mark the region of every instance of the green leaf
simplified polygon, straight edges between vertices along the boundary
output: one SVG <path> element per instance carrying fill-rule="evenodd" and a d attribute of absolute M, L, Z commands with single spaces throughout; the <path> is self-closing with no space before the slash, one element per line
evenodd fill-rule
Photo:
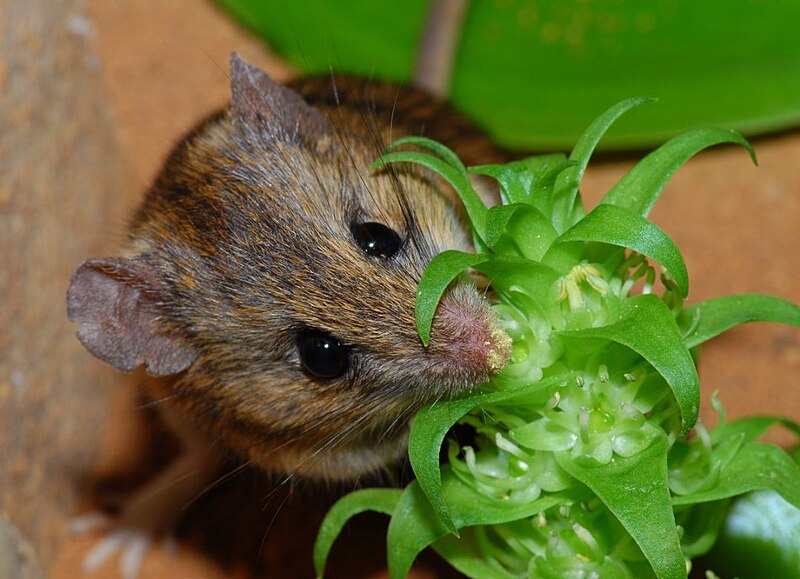
<path fill-rule="evenodd" d="M 439 537 L 446 535 L 449 531 L 431 508 L 426 496 L 416 481 L 406 487 L 390 521 L 387 537 L 388 569 L 390 579 L 402 579 L 406 577 L 414 561 L 420 552 Z"/>
<path fill-rule="evenodd" d="M 415 417 L 409 438 L 409 459 L 420 487 L 428 498 L 433 509 L 444 527 L 451 532 L 457 532 L 457 527 L 450 514 L 448 505 L 443 495 L 441 473 L 439 461 L 440 449 L 446 435 L 455 423 L 474 409 L 514 399 L 520 397 L 530 396 L 535 392 L 545 389 L 568 378 L 567 376 L 559 375 L 519 388 L 486 393 L 482 392 L 475 392 L 462 398 L 444 401 L 422 408 Z"/>
<path fill-rule="evenodd" d="M 676 510 L 676 522 L 683 528 L 683 534 L 681 538 L 681 546 L 685 556 L 691 559 L 705 554 L 712 548 L 718 537 L 720 528 L 730 507 L 729 501 L 720 501 L 703 503 L 687 509 Z"/>
<path fill-rule="evenodd" d="M 416 415 L 409 438 L 409 458 L 420 488 L 426 496 L 443 527 L 450 532 L 457 533 L 457 527 L 453 521 L 443 494 L 439 455 L 445 436 L 455 423 L 472 410 L 485 402 L 492 395 L 482 394 L 473 394 L 464 398 L 443 402 L 422 408 Z"/>
<path fill-rule="evenodd" d="M 507 501 L 490 498 L 462 481 L 447 466 L 442 468 L 442 493 L 451 508 L 452 521 L 457 529 L 477 525 L 487 525 L 522 519 L 566 502 L 572 502 L 588 498 L 585 489 L 575 489 L 543 496 L 536 500 L 511 504 Z M 392 547 L 389 551 L 389 574 L 392 579 L 405 577 L 417 556 L 422 550 L 450 532 L 432 509 L 427 497 L 417 481 L 410 484 L 405 490 L 393 513 L 387 536 L 388 544 Z"/>
<path fill-rule="evenodd" d="M 579 186 L 591 156 L 600 140 L 612 124 L 627 111 L 634 107 L 655 100 L 644 98 L 631 98 L 618 103 L 594 120 L 578 140 L 570 155 L 569 160 L 578 164 L 560 174 L 555 182 L 554 190 L 553 223 L 556 230 L 560 232 L 573 224 L 580 214 L 575 212 L 580 200 L 578 193 Z"/>
<path fill-rule="evenodd" d="M 725 143 L 734 143 L 743 146 L 749 153 L 754 163 L 756 163 L 755 153 L 749 142 L 738 133 L 732 130 L 716 128 L 707 128 L 690 131 L 673 138 L 640 161 L 614 185 L 600 202 L 622 207 L 642 215 L 647 215 L 652 208 L 661 192 L 674 173 L 693 156 L 704 149 L 714 145 Z"/>
<path fill-rule="evenodd" d="M 716 298 L 686 307 L 677 318 L 679 326 L 684 331 L 687 347 L 693 348 L 731 328 L 744 323 L 760 321 L 782 323 L 800 328 L 800 307 L 778 297 L 754 294 L 746 294 Z"/>
<path fill-rule="evenodd" d="M 535 262 L 541 260 L 557 236 L 549 220 L 537 210 L 527 205 L 529 210 L 517 212 L 507 221 L 505 231 L 508 237 L 512 240 L 523 256 Z M 497 251 L 501 251 L 502 245 L 500 247 Z"/>
<path fill-rule="evenodd" d="M 654 295 L 644 295 L 622 301 L 619 321 L 606 326 L 559 332 L 562 337 L 583 339 L 592 338 L 607 339 L 626 346 L 644 358 L 666 380 L 675 397 L 681 414 L 681 434 L 686 435 L 695 424 L 699 410 L 699 380 L 694 363 L 671 313 L 664 303 Z"/>
<path fill-rule="evenodd" d="M 556 283 L 561 275 L 559 271 L 547 265 L 527 259 L 507 256 L 498 256 L 479 264 L 475 268 L 488 276 L 492 283 L 492 287 L 501 291 L 510 291 L 515 285 L 524 288 L 529 295 L 539 300 L 543 303 L 550 294 L 552 285 Z"/>
<path fill-rule="evenodd" d="M 463 533 L 461 539 L 448 534 L 436 540 L 432 545 L 433 549 L 455 569 L 468 577 L 476 579 L 520 579 L 518 574 L 509 572 L 484 560 L 483 553 L 476 553 L 476 546 L 466 543 L 470 533 Z"/>
<path fill-rule="evenodd" d="M 520 204 L 514 204 L 512 205 L 501 205 L 490 208 L 487 217 L 487 235 L 485 240 L 488 247 L 493 249 L 506 231 L 509 220 L 518 212 L 536 212 L 535 208 L 528 205 Z"/>
<path fill-rule="evenodd" d="M 430 341 L 430 336 L 433 319 L 439 302 L 449 285 L 466 269 L 484 263 L 490 259 L 488 255 L 469 253 L 453 250 L 447 250 L 435 256 L 423 273 L 419 285 L 416 301 L 415 313 L 418 332 L 423 343 L 427 347 Z"/>
<path fill-rule="evenodd" d="M 721 469 L 718 484 L 713 488 L 692 494 L 673 497 L 673 505 L 688 505 L 734 497 L 754 490 L 771 490 L 777 492 L 787 501 L 800 509 L 800 468 L 784 450 L 772 445 L 757 443 L 747 443 L 742 446 L 737 454 Z"/>
<path fill-rule="evenodd" d="M 334 542 L 349 519 L 365 511 L 373 511 L 389 515 L 394 511 L 402 495 L 402 491 L 398 489 L 374 488 L 354 491 L 338 500 L 328 512 L 319 529 L 314 546 L 314 564 L 317 577 L 322 577 L 329 552 Z"/>
<path fill-rule="evenodd" d="M 654 569 L 659 579 L 678 579 L 686 577 L 685 561 L 681 550 L 667 483 L 667 441 L 664 435 L 646 450 L 630 458 L 616 457 L 606 465 L 586 466 L 572 459 L 569 451 L 556 453 L 557 462 L 566 471 L 591 489 L 617 518 L 634 539 Z"/>
<path fill-rule="evenodd" d="M 554 240 L 556 235 L 548 219 L 536 208 L 527 204 L 518 203 L 509 205 L 501 205 L 490 208 L 487 217 L 487 234 L 486 243 L 489 248 L 499 252 L 501 247 L 506 247 L 501 242 L 504 238 L 513 240 L 515 246 L 528 259 L 536 260 L 541 258 Z"/>
<path fill-rule="evenodd" d="M 406 137 L 397 141 L 389 146 L 390 150 L 400 145 L 411 144 L 429 149 L 439 157 L 415 151 L 400 151 L 384 153 L 370 168 L 375 169 L 388 164 L 406 162 L 420 164 L 434 171 L 447 181 L 455 190 L 461 199 L 473 228 L 481 240 L 486 240 L 486 215 L 488 210 L 479 196 L 474 190 L 464 166 L 451 150 L 437 142 L 421 137 Z"/>
<path fill-rule="evenodd" d="M 719 424 L 709 432 L 711 439 L 713 445 L 719 445 L 724 441 L 738 435 L 743 435 L 744 442 L 755 442 L 769 430 L 772 426 L 780 425 L 796 435 L 800 441 L 800 424 L 790 419 L 781 417 L 755 416 L 748 416 L 729 422 Z"/>
<path fill-rule="evenodd" d="M 679 250 L 672 240 L 656 225 L 637 214 L 620 207 L 601 204 L 558 238 L 553 244 L 581 241 L 599 242 L 632 249 L 661 264 L 674 279 L 683 298 L 688 294 L 688 275 L 684 261 Z"/>
<path fill-rule="evenodd" d="M 553 192 L 553 185 L 557 177 L 568 168 L 578 164 L 573 161 L 568 161 L 564 154 L 552 154 L 528 157 L 523 159 L 500 165 L 484 165 L 469 168 L 469 172 L 493 177 L 500 184 L 503 197 L 504 204 L 511 204 L 522 203 L 531 205 L 540 210 L 543 214 L 548 215 L 552 214 Z"/>
<path fill-rule="evenodd" d="M 407 145 L 417 146 L 430 151 L 443 160 L 449 165 L 455 169 L 466 174 L 466 169 L 461 160 L 452 149 L 439 142 L 429 138 L 418 136 L 405 136 L 397 139 L 388 145 L 387 151 L 393 151 L 398 148 Z"/>

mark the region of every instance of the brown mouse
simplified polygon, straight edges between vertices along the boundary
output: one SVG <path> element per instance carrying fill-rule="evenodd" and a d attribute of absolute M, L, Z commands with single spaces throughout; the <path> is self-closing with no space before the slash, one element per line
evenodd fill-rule
<path fill-rule="evenodd" d="M 235 55 L 231 57 L 231 105 L 202 123 L 174 149 L 133 220 L 123 256 L 88 260 L 75 271 L 68 293 L 68 318 L 80 324 L 78 337 L 91 353 L 122 371 L 143 367 L 154 379 L 149 397 L 167 400 L 159 406 L 185 451 L 150 488 L 160 488 L 159 499 L 136 498 L 126 507 L 121 523 L 156 531 L 173 523 L 182 505 L 212 480 L 221 456 L 232 455 L 270 472 L 311 479 L 352 480 L 385 467 L 403 455 L 411 419 L 420 406 L 470 389 L 501 369 L 508 356 L 511 343 L 480 293 L 469 281 L 459 280 L 448 289 L 436 313 L 429 347 L 424 347 L 415 329 L 414 304 L 420 275 L 433 257 L 445 249 L 470 250 L 469 238 L 454 193 L 429 171 L 413 166 L 392 166 L 375 171 L 369 169 L 389 141 L 406 134 L 423 134 L 451 146 L 468 162 L 490 162 L 501 158 L 489 139 L 444 103 L 419 90 L 353 79 L 307 78 L 284 87 Z M 164 481 L 182 480 L 165 491 Z"/>

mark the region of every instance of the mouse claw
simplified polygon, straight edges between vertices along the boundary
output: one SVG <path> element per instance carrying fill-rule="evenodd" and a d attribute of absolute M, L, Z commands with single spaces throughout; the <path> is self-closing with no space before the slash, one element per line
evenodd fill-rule
<path fill-rule="evenodd" d="M 82 565 L 84 573 L 90 573 L 96 571 L 108 560 L 118 552 L 120 553 L 119 568 L 124 579 L 137 579 L 143 560 L 152 543 L 151 535 L 146 532 L 132 529 L 122 528 L 111 531 L 94 546 L 86 556 Z"/>
<path fill-rule="evenodd" d="M 215 470 L 215 463 L 209 459 L 207 451 L 183 454 L 155 477 L 121 502 L 116 515 L 95 512 L 74 518 L 69 529 L 74 533 L 98 532 L 102 535 L 84 558 L 83 569 L 86 573 L 96 571 L 111 559 L 118 556 L 118 567 L 124 579 L 136 579 L 143 562 L 157 537 L 165 537 L 165 545 L 174 552 L 175 540 L 172 536 L 185 506 L 206 487 Z"/>
<path fill-rule="evenodd" d="M 157 534 L 154 530 L 127 525 L 125 517 L 117 517 L 101 512 L 91 512 L 72 519 L 68 524 L 69 533 L 78 534 L 101 533 L 101 537 L 85 556 L 82 563 L 82 571 L 87 574 L 95 572 L 115 556 L 119 556 L 118 568 L 123 579 L 137 579 L 143 560 L 153 544 L 153 539 Z M 172 535 L 167 534 L 164 539 L 165 546 L 173 545 L 170 555 L 175 552 L 176 541 Z"/>
<path fill-rule="evenodd" d="M 110 529 L 113 525 L 112 519 L 108 514 L 98 511 L 94 511 L 72 518 L 68 523 L 68 531 L 72 534 L 78 535 L 98 531 L 102 531 Z"/>

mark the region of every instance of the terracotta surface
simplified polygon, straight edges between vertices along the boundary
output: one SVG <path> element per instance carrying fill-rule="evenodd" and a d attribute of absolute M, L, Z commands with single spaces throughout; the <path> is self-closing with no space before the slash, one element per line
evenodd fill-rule
<path fill-rule="evenodd" d="M 121 375 L 88 359 L 65 315 L 65 289 L 76 262 L 101 249 L 99 237 L 93 233 L 105 228 L 116 198 L 124 197 L 131 182 L 108 110 L 94 57 L 79 29 L 81 0 L 60 0 L 50 3 L 7 0 L 0 3 L 0 577 L 33 578 L 40 563 L 50 559 L 67 518 L 75 509 L 73 485 L 64 483 L 81 475 L 93 464 L 92 445 L 85 444 L 105 431 L 104 420 L 91 415 L 93 403 L 107 412 L 109 394 Z"/>
<path fill-rule="evenodd" d="M 95 0 L 90 3 L 88 27 L 99 58 L 107 96 L 112 104 L 122 141 L 135 168 L 138 191 L 143 192 L 171 145 L 203 115 L 223 104 L 228 96 L 226 67 L 229 51 L 236 50 L 283 79 L 289 72 L 269 51 L 208 4 L 194 0 L 162 0 L 156 4 L 127 0 Z M 653 216 L 683 250 L 692 281 L 692 301 L 730 293 L 763 292 L 800 302 L 800 139 L 797 133 L 755 141 L 761 167 L 753 167 L 742 149 L 725 149 L 704 153 L 679 171 L 668 187 Z M 730 416 L 781 412 L 800 420 L 800 332 L 777 326 L 759 325 L 734 330 L 705 348 L 701 368 L 705 400 L 717 388 Z M 202 553 L 181 545 L 174 555 L 159 547 L 146 558 L 140 579 L 179 577 L 247 577 L 246 569 L 228 576 Z M 114 421 L 120 426 L 107 444 L 103 471 L 120 468 L 136 454 L 136 446 L 127 444 L 137 433 L 133 399 L 121 397 Z M 96 537 L 66 537 L 52 575 L 56 579 L 82 577 L 80 561 Z M 632 164 L 624 159 L 593 166 L 587 178 L 583 193 L 591 201 L 609 186 Z M 306 553 L 309 536 L 292 535 L 292 520 L 282 520 L 269 532 L 269 549 L 285 548 L 298 553 Z M 379 535 L 370 545 L 341 556 L 352 561 L 342 568 L 357 569 L 363 556 L 365 573 L 372 576 L 381 546 Z M 301 564 L 295 574 L 289 566 L 270 575 L 303 576 L 309 569 Z M 89 577 L 116 578 L 115 570 L 107 566 Z M 122 230 L 123 214 L 118 223 L 110 224 L 107 239 Z M 305 517 L 301 507 L 292 507 L 296 522 Z M 422 575 L 435 576 L 435 571 L 421 571 Z M 703 405 L 705 419 L 714 422 Z M 778 434 L 773 440 L 788 440 Z"/>

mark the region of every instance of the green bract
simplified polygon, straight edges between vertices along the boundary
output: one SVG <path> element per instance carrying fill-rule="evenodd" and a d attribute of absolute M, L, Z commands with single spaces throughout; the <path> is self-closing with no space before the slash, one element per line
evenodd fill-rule
<path fill-rule="evenodd" d="M 392 515 L 388 533 L 389 572 L 394 579 L 405 576 L 419 552 L 430 545 L 454 567 L 472 577 L 686 578 L 691 559 L 711 550 L 733 497 L 761 489 L 780 494 L 786 509 L 800 509 L 800 469 L 784 450 L 757 442 L 767 427 L 779 422 L 800 436 L 800 426 L 788 420 L 756 418 L 727 422 L 718 403 L 719 425 L 710 431 L 698 423 L 699 383 L 691 348 L 737 324 L 760 319 L 800 326 L 800 308 L 780 299 L 757 295 L 721 298 L 683 308 L 689 282 L 683 258 L 669 236 L 645 218 L 668 179 L 692 154 L 717 143 L 739 143 L 753 155 L 750 145 L 736 133 L 719 129 L 699 130 L 676 137 L 646 157 L 613 187 L 597 207 L 585 213 L 577 188 L 596 143 L 614 120 L 643 99 L 622 102 L 597 119 L 578 142 L 569 158 L 557 155 L 535 157 L 501 166 L 478 166 L 470 171 L 493 177 L 499 183 L 504 205 L 487 209 L 470 185 L 469 172 L 449 149 L 423 138 L 402 139 L 375 166 L 398 162 L 418 162 L 444 177 L 461 194 L 471 223 L 477 254 L 447 251 L 434 258 L 421 280 L 416 314 L 420 336 L 427 345 L 436 305 L 449 284 L 466 268 L 473 267 L 490 277 L 496 298 L 495 310 L 514 345 L 507 367 L 488 383 L 459 398 L 420 410 L 410 433 L 409 455 L 417 479 L 405 489 L 367 489 L 345 497 L 332 509 L 320 533 L 315 552 L 317 571 L 321 576 L 329 547 L 347 519 L 367 508 Z M 446 437 L 455 423 L 471 426 L 476 435 L 467 445 Z M 445 444 L 448 459 L 440 465 L 440 448 Z M 412 144 L 416 151 L 397 149 Z"/>

